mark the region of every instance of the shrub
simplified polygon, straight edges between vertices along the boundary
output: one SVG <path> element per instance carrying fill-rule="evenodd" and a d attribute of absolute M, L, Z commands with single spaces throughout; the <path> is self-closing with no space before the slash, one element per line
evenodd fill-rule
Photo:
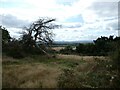
<path fill-rule="evenodd" d="M 6 55 L 10 56 L 14 58 L 24 58 L 24 55 L 23 50 L 21 46 L 18 41 L 12 41 L 14 42 L 9 42 L 6 46 L 6 52 L 5 50 Z"/>
<path fill-rule="evenodd" d="M 114 69 L 117 69 L 120 73 L 120 49 L 119 49 L 117 50 L 116 50 L 112 53 L 110 57 L 111 57 L 112 61 L 112 62 Z"/>
<path fill-rule="evenodd" d="M 113 71 L 110 73 L 113 73 L 113 77 L 112 75 L 113 79 L 112 81 L 111 79 L 112 84 L 111 82 L 111 87 L 118 88 L 119 87 L 120 89 L 120 48 L 119 44 L 114 46 L 119 46 L 115 49 L 117 50 L 114 50 L 112 53 L 111 51 L 110 57 L 112 61 L 111 63 L 112 65 L 111 71 Z"/>
<path fill-rule="evenodd" d="M 84 51 L 84 46 L 85 48 L 84 44 L 82 44 L 80 43 L 76 48 L 76 52 L 79 53 L 83 53 Z"/>
<path fill-rule="evenodd" d="M 63 73 L 58 77 L 58 83 L 57 84 L 58 88 L 79 88 L 83 87 L 82 84 L 83 83 L 79 80 L 78 75 L 79 74 L 76 74 L 74 70 L 70 69 L 63 69 Z"/>
<path fill-rule="evenodd" d="M 63 49 L 60 50 L 60 53 L 65 54 L 72 54 L 74 52 L 72 48 L 72 46 L 68 46 L 70 45 L 67 46 Z"/>

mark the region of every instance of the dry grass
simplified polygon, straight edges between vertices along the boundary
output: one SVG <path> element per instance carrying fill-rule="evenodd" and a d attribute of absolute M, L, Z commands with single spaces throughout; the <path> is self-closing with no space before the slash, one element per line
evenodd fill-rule
<path fill-rule="evenodd" d="M 52 49 L 56 51 L 61 51 L 59 50 L 66 48 L 64 47 L 52 47 Z"/>
<path fill-rule="evenodd" d="M 93 59 L 98 58 L 104 60 L 106 59 L 106 57 L 100 56 L 84 56 L 72 55 L 68 55 L 58 54 L 57 57 L 60 58 L 64 59 L 68 59 L 72 60 L 70 59 L 76 60 L 80 60 L 89 61 L 93 61 Z"/>
<path fill-rule="evenodd" d="M 13 87 L 28 88 L 26 87 L 33 88 L 41 88 L 39 87 L 51 88 L 56 87 L 56 79 L 59 74 L 60 74 L 60 70 L 58 68 L 50 67 L 44 64 L 35 64 L 33 65 L 29 64 L 25 65 L 23 64 L 21 65 L 15 65 L 3 66 L 3 87 Z"/>
<path fill-rule="evenodd" d="M 57 80 L 58 76 L 62 73 L 62 69 L 67 68 L 72 68 L 76 70 L 76 72 L 82 72 L 80 73 L 89 72 L 96 64 L 94 63 L 94 59 L 97 58 L 101 59 L 105 59 L 105 57 L 101 57 L 87 56 L 67 55 L 64 55 L 58 54 L 57 57 L 58 58 L 50 59 L 43 57 L 39 56 L 35 56 L 35 58 L 33 58 L 27 57 L 29 58 L 19 60 L 8 57 L 3 57 L 3 69 L 2 67 L 3 72 L 3 76 L 2 80 L 3 86 L 4 88 L 9 87 L 14 88 L 18 87 L 16 88 L 57 88 Z M 44 60 L 41 62 L 40 58 Z M 16 62 L 18 63 L 13 63 Z M 26 59 L 26 63 L 25 61 Z"/>

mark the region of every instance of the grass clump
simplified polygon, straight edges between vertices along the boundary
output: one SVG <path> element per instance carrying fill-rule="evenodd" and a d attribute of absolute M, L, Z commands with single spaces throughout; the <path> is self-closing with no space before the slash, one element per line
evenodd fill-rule
<path fill-rule="evenodd" d="M 73 69 L 63 69 L 63 73 L 58 77 L 58 85 L 57 83 L 58 88 L 79 88 L 83 87 L 80 81 L 79 82 L 78 73 L 77 75 Z"/>

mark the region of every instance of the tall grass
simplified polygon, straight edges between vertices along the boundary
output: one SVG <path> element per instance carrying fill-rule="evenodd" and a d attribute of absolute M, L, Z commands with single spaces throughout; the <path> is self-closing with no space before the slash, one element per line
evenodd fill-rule
<path fill-rule="evenodd" d="M 21 59 L 16 59 L 8 57 L 3 57 L 3 83 L 3 88 L 46 88 L 106 88 L 110 87 L 114 88 L 115 87 L 119 87 L 120 81 L 120 80 L 117 74 L 118 74 L 116 70 L 112 69 L 112 62 L 108 59 L 110 58 L 96 57 L 88 57 L 84 56 L 82 57 L 72 58 L 68 55 L 69 56 L 64 56 L 53 58 L 48 58 L 44 56 L 34 55 L 32 55 L 32 56 Z"/>
<path fill-rule="evenodd" d="M 27 64 L 22 64 L 20 65 L 13 65 L 3 66 L 3 79 L 2 77 L 3 88 L 52 88 L 56 87 L 56 79 L 60 71 L 59 70 L 56 66 L 56 68 L 47 66 L 48 65 L 42 64 L 33 64 L 35 65 Z"/>

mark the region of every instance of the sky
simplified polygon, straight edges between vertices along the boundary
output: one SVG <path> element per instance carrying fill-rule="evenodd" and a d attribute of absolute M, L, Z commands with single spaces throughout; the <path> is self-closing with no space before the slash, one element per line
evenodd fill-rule
<path fill-rule="evenodd" d="M 12 37 L 16 38 L 20 37 L 20 34 L 19 33 L 23 31 L 23 27 L 27 26 L 41 17 L 45 17 L 56 18 L 56 22 L 55 23 L 62 26 L 61 28 L 52 30 L 55 35 L 53 36 L 54 41 L 71 41 L 90 40 L 94 40 L 102 36 L 107 36 L 107 37 L 111 35 L 118 36 L 118 28 L 119 30 L 118 23 L 118 1 L 120 0 L 0 0 L 0 25 L 4 26 L 9 32 Z"/>

